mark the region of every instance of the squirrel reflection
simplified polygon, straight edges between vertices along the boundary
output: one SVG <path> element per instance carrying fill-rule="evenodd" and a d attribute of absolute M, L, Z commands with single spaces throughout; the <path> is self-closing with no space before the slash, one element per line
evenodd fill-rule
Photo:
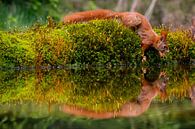
<path fill-rule="evenodd" d="M 195 84 L 193 84 L 191 88 L 189 90 L 189 96 L 191 100 L 193 106 L 195 107 Z"/>
<path fill-rule="evenodd" d="M 60 111 L 61 110 L 66 113 L 74 115 L 88 117 L 88 118 L 103 119 L 118 117 L 131 117 L 138 116 L 145 112 L 149 107 L 152 101 L 159 93 L 161 97 L 162 97 L 166 95 L 166 93 L 167 77 L 165 73 L 159 71 L 156 76 L 151 79 L 151 78 L 147 76 L 151 75 L 147 73 L 149 73 L 149 71 L 146 71 L 146 72 L 141 79 L 141 83 L 142 87 L 141 86 L 141 91 L 137 99 L 137 101 L 131 101 L 124 104 L 118 111 L 112 112 L 97 112 L 83 108 L 80 107 L 67 105 L 65 104 L 60 107 Z"/>
<path fill-rule="evenodd" d="M 128 102 L 122 106 L 121 110 L 119 112 L 118 116 L 128 117 L 129 116 L 138 116 L 145 112 L 149 107 L 153 99 L 154 99 L 159 93 L 161 97 L 165 97 L 166 95 L 166 87 L 168 80 L 168 79 L 165 73 L 164 72 L 160 72 L 160 74 L 155 78 L 151 79 L 146 77 L 147 73 L 145 74 L 143 79 L 141 80 L 142 86 L 141 91 L 136 102 Z"/>

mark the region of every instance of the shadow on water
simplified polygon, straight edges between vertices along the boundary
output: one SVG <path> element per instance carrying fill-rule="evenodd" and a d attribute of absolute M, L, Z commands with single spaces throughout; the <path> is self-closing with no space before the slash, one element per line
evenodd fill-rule
<path fill-rule="evenodd" d="M 41 70 L 24 70 L 19 71 L 15 70 L 1 71 L 0 74 L 0 128 L 40 128 L 57 129 L 66 128 L 70 129 L 74 128 L 83 129 L 94 129 L 103 128 L 107 129 L 130 128 L 177 128 L 195 128 L 195 122 L 195 68 L 176 66 L 178 67 L 148 68 L 131 68 L 127 67 L 105 68 L 101 67 L 91 68 L 76 68 Z"/>

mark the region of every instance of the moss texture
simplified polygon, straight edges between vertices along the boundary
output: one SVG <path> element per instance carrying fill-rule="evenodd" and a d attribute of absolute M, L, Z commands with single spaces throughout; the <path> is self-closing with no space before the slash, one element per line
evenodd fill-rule
<path fill-rule="evenodd" d="M 138 35 L 131 30 L 125 27 L 120 23 L 114 20 L 96 20 L 85 23 L 73 24 L 64 26 L 60 24 L 56 24 L 50 19 L 47 25 L 39 25 L 37 24 L 25 31 L 14 30 L 10 32 L 0 31 L 0 67 L 26 67 L 49 66 L 64 66 L 68 64 L 75 65 L 117 65 L 123 65 L 121 64 L 137 66 L 141 64 L 141 48 L 140 43 L 141 41 Z M 190 37 L 190 33 L 188 31 L 181 29 L 177 29 L 179 30 L 169 32 L 167 40 L 169 45 L 170 51 L 163 60 L 159 58 L 154 50 L 148 51 L 149 62 L 166 62 L 179 61 L 177 62 L 187 61 L 189 62 L 191 58 L 195 59 L 195 44 Z M 159 28 L 161 29 L 156 29 L 156 32 L 159 32 L 163 29 Z"/>
<path fill-rule="evenodd" d="M 45 70 L 39 71 L 31 70 L 8 70 L 0 72 L 0 104 L 6 104 L 23 103 L 28 102 L 44 104 L 44 103 L 57 104 L 62 104 L 73 105 L 91 110 L 98 111 L 116 111 L 120 109 L 122 105 L 128 102 L 135 102 L 140 94 L 142 89 L 141 81 L 143 75 L 140 73 L 141 69 L 121 68 L 123 67 L 117 68 L 105 69 L 103 66 L 98 68 L 84 69 L 77 68 L 73 69 L 53 70 Z M 167 73 L 167 77 L 169 78 L 166 88 L 166 96 L 162 97 L 160 91 L 157 97 L 152 100 L 152 102 L 157 101 L 161 103 L 166 103 L 174 102 L 174 100 L 181 102 L 186 99 L 190 98 L 190 92 L 191 88 L 195 85 L 195 72 L 188 69 L 184 69 L 180 67 L 175 68 L 154 69 L 149 71 L 147 75 L 144 75 L 146 80 L 155 81 L 158 77 L 161 70 Z"/>
<path fill-rule="evenodd" d="M 139 94 L 141 85 L 140 86 L 139 72 L 135 73 L 135 71 L 131 69 L 110 69 L 101 68 L 97 69 L 75 69 L 67 70 L 35 71 L 1 71 L 0 76 L 0 81 L 2 85 L 0 85 L 0 103 L 6 103 L 23 102 L 27 101 L 40 103 L 63 104 L 75 105 L 83 107 L 91 110 L 100 111 L 111 111 L 119 109 L 122 105 L 128 101 L 135 100 Z"/>

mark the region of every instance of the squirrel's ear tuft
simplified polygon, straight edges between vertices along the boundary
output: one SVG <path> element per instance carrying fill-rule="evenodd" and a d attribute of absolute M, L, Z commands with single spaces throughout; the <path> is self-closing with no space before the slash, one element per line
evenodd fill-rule
<path fill-rule="evenodd" d="M 166 40 L 168 32 L 169 31 L 161 31 L 161 40 Z"/>

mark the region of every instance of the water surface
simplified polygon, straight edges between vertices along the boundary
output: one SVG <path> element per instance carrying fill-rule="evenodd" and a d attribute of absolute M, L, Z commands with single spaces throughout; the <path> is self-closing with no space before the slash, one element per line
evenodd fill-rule
<path fill-rule="evenodd" d="M 70 129 L 74 128 L 83 129 L 127 129 L 143 128 L 147 129 L 152 128 L 161 129 L 168 129 L 195 128 L 195 69 L 190 66 L 185 67 L 179 66 L 174 67 L 152 68 L 133 68 L 125 67 L 107 68 L 103 67 L 87 68 L 71 68 L 59 69 L 25 70 L 0 70 L 0 128 L 25 128 L 23 129 L 38 128 L 59 129 L 63 128 Z"/>

